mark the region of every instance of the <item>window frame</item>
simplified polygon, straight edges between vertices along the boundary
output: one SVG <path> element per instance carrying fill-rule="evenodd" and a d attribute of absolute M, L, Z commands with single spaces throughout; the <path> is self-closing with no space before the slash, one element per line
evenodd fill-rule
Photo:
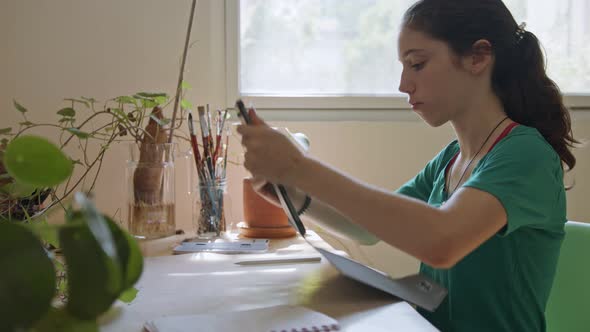
<path fill-rule="evenodd" d="M 403 111 L 407 111 L 409 107 L 406 96 L 369 96 L 365 95 L 353 96 L 294 96 L 260 95 L 240 95 L 239 76 L 240 42 L 239 38 L 240 18 L 239 12 L 240 0 L 225 0 L 226 56 L 226 102 L 228 108 L 233 108 L 236 98 L 244 98 L 253 103 L 260 110 L 281 112 L 286 114 L 295 111 L 312 110 L 329 111 L 325 114 L 335 113 L 330 111 L 344 110 L 353 111 L 372 111 L 380 118 L 398 118 Z M 564 93 L 564 102 L 569 111 L 583 110 L 590 111 L 590 92 L 586 93 Z M 303 118 L 309 118 L 314 113 L 309 113 Z M 294 117 L 301 119 L 301 115 Z M 407 115 L 402 117 L 407 120 Z"/>

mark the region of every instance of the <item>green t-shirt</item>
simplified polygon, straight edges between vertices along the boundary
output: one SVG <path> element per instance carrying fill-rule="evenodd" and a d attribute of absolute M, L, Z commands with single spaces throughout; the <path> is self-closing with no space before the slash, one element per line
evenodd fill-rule
<path fill-rule="evenodd" d="M 493 147 L 475 167 L 470 177 L 462 186 L 476 188 L 491 194 L 497 198 L 507 212 L 507 225 L 450 269 L 436 269 L 422 263 L 420 271 L 446 287 L 450 293 L 434 313 L 420 310 L 421 314 L 442 331 L 545 331 L 546 327 L 544 315 L 545 308 L 552 285 L 564 232 L 564 225 L 566 221 L 566 199 L 560 158 L 536 129 L 519 125 Z M 400 188 L 397 192 L 426 202 L 430 205 L 438 207 L 447 199 L 445 188 L 445 168 L 454 155 L 460 150 L 455 140 L 444 149 L 414 178 Z"/>

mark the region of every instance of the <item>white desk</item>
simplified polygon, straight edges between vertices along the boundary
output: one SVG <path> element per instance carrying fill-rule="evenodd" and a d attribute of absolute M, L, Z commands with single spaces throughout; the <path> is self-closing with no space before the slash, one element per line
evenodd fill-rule
<path fill-rule="evenodd" d="M 247 266 L 236 265 L 236 261 L 275 256 L 285 257 L 314 254 L 315 250 L 299 237 L 291 240 L 271 241 L 269 253 L 261 255 L 255 254 L 230 255 L 224 254 L 200 253 L 146 258 L 143 275 L 136 286 L 140 291 L 132 304 L 116 303 L 111 313 L 101 319 L 101 331 L 141 331 L 144 321 L 166 315 L 180 315 L 252 309 L 282 304 L 298 304 L 324 313 L 338 320 L 344 331 L 352 332 L 359 331 L 438 331 L 423 318 L 407 303 L 344 277 L 331 267 L 325 259 L 319 262 Z M 318 246 L 328 248 L 327 244 L 311 231 L 310 238 Z"/>

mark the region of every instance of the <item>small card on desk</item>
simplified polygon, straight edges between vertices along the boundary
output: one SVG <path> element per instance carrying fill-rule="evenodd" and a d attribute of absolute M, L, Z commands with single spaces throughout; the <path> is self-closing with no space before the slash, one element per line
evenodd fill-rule
<path fill-rule="evenodd" d="M 184 242 L 174 248 L 174 254 L 180 254 L 196 252 L 230 253 L 263 253 L 268 250 L 269 240 L 267 239 L 238 239 L 240 240 L 206 242 L 202 241 L 190 242 Z"/>

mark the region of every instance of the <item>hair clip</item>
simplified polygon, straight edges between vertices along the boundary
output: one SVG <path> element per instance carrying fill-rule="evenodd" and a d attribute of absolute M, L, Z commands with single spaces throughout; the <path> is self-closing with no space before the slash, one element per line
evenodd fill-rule
<path fill-rule="evenodd" d="M 523 38 L 525 34 L 526 30 L 525 31 L 526 26 L 526 22 L 523 22 L 517 27 L 516 32 L 516 42 L 519 43 Z"/>

